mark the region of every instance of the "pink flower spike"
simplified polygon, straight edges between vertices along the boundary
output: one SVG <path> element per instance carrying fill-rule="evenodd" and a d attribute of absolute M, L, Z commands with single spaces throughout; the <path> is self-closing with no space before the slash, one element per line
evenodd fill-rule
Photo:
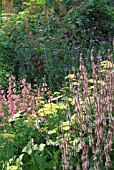
<path fill-rule="evenodd" d="M 26 80 L 24 79 L 22 79 L 22 85 L 24 86 L 26 82 Z"/>

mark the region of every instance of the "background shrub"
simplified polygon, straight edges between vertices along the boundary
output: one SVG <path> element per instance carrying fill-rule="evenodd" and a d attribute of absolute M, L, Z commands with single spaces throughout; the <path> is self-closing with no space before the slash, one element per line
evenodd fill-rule
<path fill-rule="evenodd" d="M 93 45 L 97 54 L 99 50 L 105 56 L 105 60 L 107 56 L 107 50 L 109 47 L 112 51 L 112 44 L 114 24 L 114 20 L 113 5 L 109 4 L 105 0 L 101 1 L 86 1 L 82 2 L 68 1 L 52 1 L 48 2 L 42 1 L 40 3 L 32 2 L 25 2 L 20 5 L 22 8 L 18 12 L 11 10 L 9 14 L 5 9 L 2 14 L 2 18 L 0 38 L 2 61 L 2 68 L 7 71 L 2 71 L 2 84 L 5 88 L 7 87 L 5 76 L 7 72 L 11 73 L 15 76 L 17 81 L 26 75 L 27 81 L 33 84 L 35 79 L 39 85 L 42 84 L 43 78 L 46 78 L 47 84 L 51 87 L 52 91 L 60 89 L 61 85 L 65 83 L 63 78 L 68 74 L 68 70 L 74 67 L 78 70 L 78 65 L 79 53 L 82 52 L 87 53 L 84 61 L 90 72 L 90 52 Z M 16 5 L 14 3 L 14 8 Z"/>

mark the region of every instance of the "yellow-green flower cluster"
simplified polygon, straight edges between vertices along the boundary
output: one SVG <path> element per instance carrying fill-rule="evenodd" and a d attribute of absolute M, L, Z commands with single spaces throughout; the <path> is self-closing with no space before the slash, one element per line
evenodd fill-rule
<path fill-rule="evenodd" d="M 37 107 L 41 107 L 44 103 L 44 98 L 42 97 L 37 97 L 35 98 L 36 104 Z"/>
<path fill-rule="evenodd" d="M 112 72 L 114 72 L 114 64 L 109 61 L 105 60 L 107 61 L 102 61 L 101 64 L 102 69 L 101 72 L 106 73 L 112 68 L 113 69 Z"/>
<path fill-rule="evenodd" d="M 5 133 L 6 134 L 2 134 L 1 137 L 5 140 L 9 141 L 10 142 L 14 142 L 14 139 L 17 137 L 13 134 Z"/>
<path fill-rule="evenodd" d="M 22 123 L 27 126 L 31 127 L 35 124 L 36 116 L 34 115 L 28 115 L 30 116 L 26 119 L 28 120 L 26 120 Z"/>
<path fill-rule="evenodd" d="M 6 170 L 18 170 L 20 169 L 16 166 L 12 165 L 13 166 L 8 166 Z"/>
<path fill-rule="evenodd" d="M 70 79 L 75 80 L 75 74 L 69 74 L 69 75 L 64 78 L 66 79 Z"/>
<path fill-rule="evenodd" d="M 66 109 L 66 107 L 63 103 L 59 103 L 59 105 L 56 104 L 52 102 L 51 103 L 45 104 L 43 108 L 41 108 L 38 112 L 40 116 L 50 115 L 54 115 L 58 110 L 62 110 Z"/>

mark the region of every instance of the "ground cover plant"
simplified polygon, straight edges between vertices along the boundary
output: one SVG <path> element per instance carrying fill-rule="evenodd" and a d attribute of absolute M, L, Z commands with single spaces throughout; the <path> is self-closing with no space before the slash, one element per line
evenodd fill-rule
<path fill-rule="evenodd" d="M 108 60 L 102 62 L 102 57 L 99 53 L 97 66 L 94 62 L 93 49 L 90 56 L 92 65 L 92 78 L 89 78 L 89 76 L 84 65 L 82 54 L 80 56 L 80 65 L 78 73 L 76 75 L 75 73 L 74 67 L 65 78 L 67 81 L 66 85 L 59 91 L 52 94 L 46 99 L 44 94 L 49 93 L 47 90 L 48 88 L 46 84 L 42 84 L 42 88 L 37 88 L 33 91 L 30 84 L 27 83 L 25 79 L 22 79 L 20 86 L 20 92 L 16 90 L 16 81 L 14 76 L 9 78 L 9 84 L 7 93 L 6 95 L 2 89 L 0 95 L 0 116 L 1 120 L 0 129 L 1 127 L 0 136 L 0 163 L 1 169 L 25 169 L 36 170 L 61 169 L 65 170 L 70 169 L 113 169 L 114 165 L 113 148 L 114 150 L 114 121 L 113 117 L 114 111 L 114 66 L 112 58 L 112 54 L 108 50 Z"/>

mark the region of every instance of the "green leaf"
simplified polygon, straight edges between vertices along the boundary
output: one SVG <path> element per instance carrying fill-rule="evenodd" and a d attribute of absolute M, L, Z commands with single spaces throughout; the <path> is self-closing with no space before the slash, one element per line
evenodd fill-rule
<path fill-rule="evenodd" d="M 37 5 L 43 5 L 47 2 L 44 0 L 38 0 L 36 1 Z"/>
<path fill-rule="evenodd" d="M 89 4 L 94 5 L 94 0 L 89 0 Z"/>

